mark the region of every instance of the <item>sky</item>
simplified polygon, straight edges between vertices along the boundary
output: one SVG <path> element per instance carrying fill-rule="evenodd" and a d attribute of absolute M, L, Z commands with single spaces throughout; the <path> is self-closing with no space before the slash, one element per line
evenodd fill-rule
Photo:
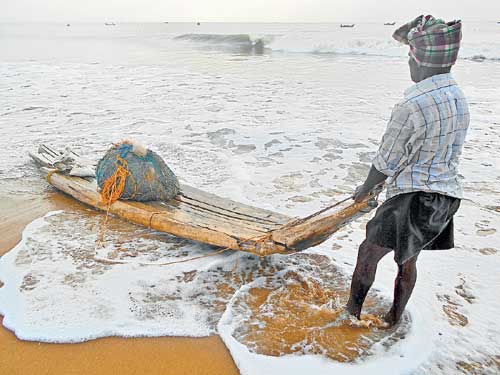
<path fill-rule="evenodd" d="M 391 0 L 183 0 L 0 0 L 0 22 L 100 22 L 104 21 L 125 22 L 156 22 L 161 21 L 180 22 L 207 21 L 230 22 L 332 22 L 405 21 L 420 14 L 430 14 L 447 19 L 478 20 L 500 21 L 500 0 L 425 0 L 415 1 Z"/>

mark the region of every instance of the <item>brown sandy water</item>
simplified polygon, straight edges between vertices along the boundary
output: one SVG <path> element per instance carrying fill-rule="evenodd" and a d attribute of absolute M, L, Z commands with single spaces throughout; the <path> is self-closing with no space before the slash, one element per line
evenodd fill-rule
<path fill-rule="evenodd" d="M 238 297 L 234 309 L 246 317 L 244 321 L 234 333 L 235 338 L 257 353 L 273 356 L 279 356 L 289 354 L 306 354 L 323 355 L 339 362 L 352 362 L 369 355 L 373 344 L 387 338 L 383 344 L 389 346 L 404 336 L 408 323 L 405 318 L 403 324 L 390 328 L 385 328 L 383 321 L 379 318 L 389 306 L 387 301 L 373 294 L 369 295 L 363 309 L 369 313 L 361 316 L 361 321 L 351 319 L 344 311 L 349 291 L 347 279 L 331 265 L 327 265 L 323 256 L 310 254 L 299 262 L 313 268 L 315 277 L 305 276 L 302 272 L 288 271 L 279 276 L 268 277 L 266 281 L 258 286 L 250 288 L 248 293 Z M 299 257 L 306 256 L 300 253 Z"/>
<path fill-rule="evenodd" d="M 171 337 L 153 338 L 105 338 L 78 344 L 50 344 L 17 340 L 14 334 L 0 325 L 0 374 L 18 375 L 59 374 L 98 374 L 126 374 L 200 374 L 215 375 L 239 373 L 228 351 L 218 336 L 199 338 Z M 0 239 L 0 255 L 10 250 L 21 238 L 22 231 L 28 223 L 50 211 L 69 207 L 82 210 L 86 208 L 70 198 L 58 193 L 50 193 L 46 199 L 36 198 L 13 198 L 0 195 L 0 231 L 2 235 Z"/>
<path fill-rule="evenodd" d="M 359 326 L 352 324 L 341 316 L 343 309 L 336 309 L 321 307 L 333 299 L 339 298 L 339 294 L 331 290 L 325 291 L 314 281 L 306 282 L 302 281 L 288 286 L 284 291 L 277 293 L 272 289 L 262 288 L 251 289 L 249 301 L 254 317 L 264 322 L 266 329 L 261 329 L 258 324 L 249 324 L 247 334 L 243 342 L 250 346 L 254 346 L 258 353 L 275 356 L 300 352 L 306 347 L 309 354 L 325 355 L 337 361 L 348 362 L 356 360 L 362 352 L 367 350 L 372 342 L 368 339 L 374 334 L 368 326 L 373 324 L 381 326 L 383 322 L 373 315 L 363 316 Z M 275 313 L 271 316 L 262 317 L 262 312 L 271 306 Z M 331 324 L 340 318 L 339 324 Z"/>

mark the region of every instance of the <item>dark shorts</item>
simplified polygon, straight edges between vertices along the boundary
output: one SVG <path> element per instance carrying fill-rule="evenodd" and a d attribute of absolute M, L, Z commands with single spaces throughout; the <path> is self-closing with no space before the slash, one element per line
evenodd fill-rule
<path fill-rule="evenodd" d="M 394 196 L 383 203 L 377 210 L 373 219 L 368 222 L 366 230 L 367 241 L 373 244 L 394 250 L 394 258 L 398 265 L 417 255 L 422 250 L 442 250 L 454 248 L 453 217 L 460 205 L 460 199 L 451 197 L 437 193 L 421 192 L 413 192 Z"/>

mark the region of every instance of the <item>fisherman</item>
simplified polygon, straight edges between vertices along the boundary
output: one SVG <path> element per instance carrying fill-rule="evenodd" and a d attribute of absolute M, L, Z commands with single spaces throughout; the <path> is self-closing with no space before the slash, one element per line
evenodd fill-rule
<path fill-rule="evenodd" d="M 346 306 L 347 312 L 359 318 L 365 298 L 374 280 L 378 262 L 388 253 L 394 250 L 394 259 L 398 266 L 398 272 L 395 281 L 393 305 L 383 319 L 391 326 L 398 322 L 412 293 L 417 277 L 416 262 L 421 250 L 450 249 L 454 247 L 453 218 L 459 207 L 462 195 L 457 168 L 464 141 L 469 124 L 469 113 L 467 101 L 449 71 L 457 59 L 461 38 L 461 21 L 444 22 L 429 15 L 419 17 L 397 29 L 392 37 L 409 46 L 409 64 L 411 79 L 416 83 L 405 91 L 403 100 L 396 104 L 365 182 L 356 189 L 354 200 L 359 202 L 365 198 L 373 188 L 387 180 L 387 200 L 378 208 L 374 217 L 367 225 L 366 238 L 359 248 L 356 266 L 353 274 L 349 301 Z"/>

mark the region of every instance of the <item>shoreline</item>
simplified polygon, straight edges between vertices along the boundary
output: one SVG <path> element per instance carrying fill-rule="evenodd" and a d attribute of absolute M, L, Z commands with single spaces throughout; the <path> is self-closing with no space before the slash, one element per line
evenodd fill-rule
<path fill-rule="evenodd" d="M 240 374 L 229 352 L 218 335 L 200 338 L 182 337 L 132 338 L 107 337 L 76 344 L 55 344 L 24 341 L 17 339 L 13 332 L 3 327 L 3 316 L 0 315 L 1 326 L 0 331 L 0 363 L 3 371 L 11 375 L 38 374 L 60 375 L 87 373 L 95 375 L 118 373 L 122 375 L 143 374 L 173 374 L 177 375 L 190 374 L 225 375 Z M 53 191 L 45 197 L 9 197 L 5 194 L 0 194 L 0 210 L 2 214 L 0 221 L 0 231 L 4 234 L 0 239 L 0 256 L 9 251 L 21 240 L 22 232 L 27 224 L 53 210 L 63 209 L 69 206 L 79 209 L 86 208 L 65 195 Z"/>

